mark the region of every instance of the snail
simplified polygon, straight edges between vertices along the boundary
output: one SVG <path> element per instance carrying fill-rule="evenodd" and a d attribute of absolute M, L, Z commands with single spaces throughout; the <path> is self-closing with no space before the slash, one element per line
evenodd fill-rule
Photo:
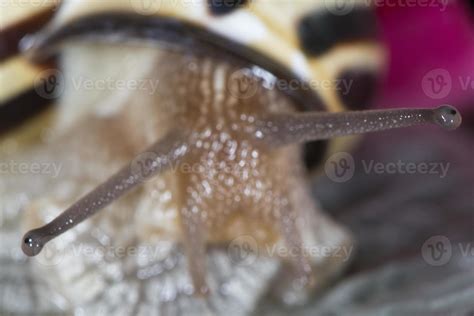
<path fill-rule="evenodd" d="M 77 52 L 89 51 L 92 56 L 102 49 L 97 58 L 103 58 L 125 47 L 127 54 L 143 46 L 146 51 L 137 58 L 145 58 L 139 73 L 159 82 L 156 91 L 149 95 L 124 102 L 114 99 L 110 109 L 92 119 L 81 112 L 71 120 L 66 114 L 77 111 L 62 105 L 62 124 L 75 131 L 81 131 L 80 125 L 92 121 L 91 126 L 109 124 L 113 131 L 119 123 L 121 133 L 112 148 L 128 148 L 124 166 L 45 225 L 25 233 L 21 246 L 27 256 L 36 256 L 49 241 L 67 232 L 101 210 L 118 202 L 137 188 L 150 185 L 157 179 L 167 187 L 176 217 L 171 223 L 176 226 L 170 236 L 184 245 L 194 295 L 205 297 L 213 294 L 208 285 L 206 256 L 208 244 L 228 243 L 242 235 L 250 235 L 260 248 L 282 242 L 292 251 L 293 284 L 300 288 L 312 288 L 319 278 L 317 265 L 311 256 L 304 253 L 305 243 L 301 227 L 305 226 L 303 212 L 317 212 L 305 187 L 305 168 L 300 155 L 303 145 L 309 142 L 323 157 L 329 140 L 333 138 L 425 124 L 434 124 L 451 131 L 461 125 L 461 117 L 456 108 L 446 105 L 431 109 L 350 110 L 341 112 L 345 96 L 338 96 L 333 83 L 329 87 L 315 88 L 311 85 L 337 73 L 335 65 L 345 65 L 347 61 L 359 63 L 377 72 L 382 58 L 375 42 L 371 9 L 359 4 L 347 15 L 325 14 L 312 1 L 284 4 L 268 4 L 263 1 L 234 1 L 232 6 L 218 6 L 215 2 L 192 4 L 183 2 L 161 1 L 153 14 L 138 13 L 133 1 L 118 1 L 113 3 L 65 3 L 57 15 L 47 27 L 35 36 L 24 39 L 22 45 L 25 52 L 33 61 L 40 62 L 64 50 L 67 58 L 82 58 L 69 47 L 76 45 Z M 288 6 L 297 7 L 270 30 L 266 28 L 264 20 Z M 68 59 L 63 73 L 73 68 L 75 60 Z M 83 102 L 86 109 L 94 106 L 85 98 L 74 102 Z M 91 129 L 107 132 L 107 127 L 103 126 Z M 321 25 L 325 25 L 324 34 L 319 34 Z M 314 7 L 314 13 L 307 14 L 308 9 Z M 298 27 L 284 28 L 293 23 Z M 329 11 L 335 9 L 329 1 Z M 72 100 L 59 100 L 66 104 Z M 344 27 L 338 25 L 346 20 Z"/>

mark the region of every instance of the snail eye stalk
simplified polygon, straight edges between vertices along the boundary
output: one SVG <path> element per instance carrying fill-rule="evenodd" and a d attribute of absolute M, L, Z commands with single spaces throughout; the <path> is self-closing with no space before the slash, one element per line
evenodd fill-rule
<path fill-rule="evenodd" d="M 360 134 L 419 125 L 428 124 L 435 124 L 447 130 L 453 130 L 460 126 L 462 119 L 458 110 L 451 106 L 444 105 L 437 108 L 431 109 L 397 109 L 357 111 L 333 113 L 322 112 L 279 114 L 275 114 L 258 121 L 256 126 L 255 137 L 273 146 L 280 146 L 295 143 L 300 143 L 310 141 L 327 139 L 335 137 Z"/>
<path fill-rule="evenodd" d="M 407 109 L 373 110 L 336 113 L 305 113 L 275 114 L 255 121 L 255 138 L 275 147 L 295 143 L 332 138 L 333 137 L 366 133 L 425 124 L 436 124 L 448 130 L 453 130 L 460 126 L 462 119 L 458 111 L 453 107 L 445 105 L 434 109 Z M 129 164 L 105 182 L 63 212 L 51 222 L 44 226 L 27 232 L 23 238 L 22 249 L 29 256 L 37 255 L 48 241 L 65 232 L 96 213 L 141 183 L 144 177 Z M 187 153 L 189 140 L 184 132 L 173 131 L 149 148 L 146 152 L 156 153 L 156 158 L 152 163 L 147 165 L 146 179 L 163 171 L 174 163 L 178 163 Z"/>
<path fill-rule="evenodd" d="M 163 140 L 157 142 L 145 151 L 148 155 L 138 155 L 136 160 L 124 167 L 109 179 L 71 206 L 49 223 L 39 228 L 29 231 L 23 236 L 22 249 L 25 254 L 29 256 L 34 256 L 40 253 L 42 249 L 47 242 L 72 228 L 96 213 L 147 179 L 162 172 L 176 163 L 186 155 L 188 151 L 188 139 L 187 134 L 181 131 L 173 131 L 166 135 Z M 154 156 L 153 161 L 148 161 L 151 153 Z M 144 168 L 133 168 L 137 164 L 141 165 Z"/>

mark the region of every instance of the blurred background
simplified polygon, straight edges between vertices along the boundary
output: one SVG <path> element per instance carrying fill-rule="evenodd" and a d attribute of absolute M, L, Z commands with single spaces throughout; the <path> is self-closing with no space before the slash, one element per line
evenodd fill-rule
<path fill-rule="evenodd" d="M 403 2 L 385 2 L 387 6 L 378 7 L 377 12 L 384 42 L 389 52 L 388 69 L 375 103 L 379 107 L 435 106 L 442 103 L 452 104 L 462 110 L 463 124 L 459 131 L 449 134 L 437 130 L 415 129 L 368 135 L 352 153 L 355 164 L 354 178 L 342 184 L 335 183 L 323 175 L 314 183 L 314 191 L 326 209 L 352 229 L 359 244 L 358 254 L 348 273 L 348 279 L 342 281 L 320 301 L 314 305 L 316 310 L 326 315 L 469 315 L 474 313 L 473 296 L 474 258 L 472 253 L 474 238 L 474 166 L 472 157 L 474 153 L 474 92 L 473 88 L 474 68 L 474 31 L 472 1 L 448 1 L 445 10 L 417 4 L 409 8 Z M 373 160 L 386 164 L 401 161 L 418 163 L 427 161 L 450 163 L 445 179 L 436 174 L 367 174 L 363 164 Z"/>

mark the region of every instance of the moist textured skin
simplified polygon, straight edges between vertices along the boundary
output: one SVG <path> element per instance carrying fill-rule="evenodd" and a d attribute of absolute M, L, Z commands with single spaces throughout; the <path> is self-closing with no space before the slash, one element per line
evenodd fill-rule
<path fill-rule="evenodd" d="M 200 291 L 205 291 L 205 245 L 208 240 L 229 241 L 243 234 L 251 234 L 262 245 L 275 243 L 281 235 L 288 246 L 297 254 L 294 260 L 303 276 L 310 273 L 310 265 L 301 253 L 301 237 L 296 224 L 299 205 L 298 200 L 292 199 L 293 190 L 302 186 L 294 186 L 294 181 L 303 181 L 302 165 L 298 148 L 294 146 L 274 149 L 257 140 L 260 136 L 254 127 L 255 121 L 269 114 L 293 111 L 293 107 L 285 97 L 274 90 L 267 89 L 255 78 L 251 79 L 251 68 L 241 68 L 221 59 L 168 53 L 154 67 L 158 70 L 156 76 L 160 82 L 155 117 L 167 117 L 176 124 L 174 128 L 191 130 L 188 146 L 189 152 L 173 171 L 174 177 L 167 186 L 175 188 L 172 193 L 178 210 L 183 239 L 191 265 L 193 281 Z"/>
<path fill-rule="evenodd" d="M 144 226 L 138 229 L 148 232 L 142 237 L 158 236 L 165 239 L 180 239 L 185 248 L 194 289 L 197 293 L 206 294 L 208 290 L 206 283 L 206 246 L 212 243 L 227 243 L 243 235 L 251 235 L 261 250 L 280 241 L 286 246 L 296 269 L 295 277 L 303 285 L 308 285 L 311 280 L 311 267 L 308 257 L 303 254 L 302 236 L 297 223 L 300 208 L 304 207 L 307 212 L 309 196 L 305 189 L 300 151 L 297 145 L 275 147 L 266 142 L 261 131 L 256 129 L 257 122 L 274 113 L 287 113 L 296 111 L 289 98 L 270 86 L 273 77 L 258 67 L 247 66 L 229 57 L 211 53 L 207 56 L 169 51 L 160 51 L 151 62 L 145 80 L 157 82 L 156 91 L 146 96 L 131 95 L 132 102 L 109 115 L 109 119 L 122 127 L 120 142 L 133 150 L 125 174 L 130 170 L 134 176 L 149 179 L 143 164 L 156 162 L 155 152 L 142 152 L 151 144 L 167 139 L 168 135 L 177 131 L 184 136 L 179 150 L 187 153 L 180 160 L 172 161 L 165 174 L 152 177 L 147 185 L 159 185 L 155 195 L 167 196 L 175 219 L 173 223 L 174 228 L 162 230 L 164 224 L 150 220 L 154 214 L 140 214 L 145 217 Z M 48 226 L 34 231 L 23 240 L 30 248 L 39 240 L 46 241 L 80 222 L 76 214 L 96 212 L 90 210 L 119 198 L 122 183 L 111 181 L 104 186 L 106 190 L 110 189 L 112 195 L 99 198 L 94 194 L 78 203 L 73 212 L 62 215 Z M 160 212 L 167 207 L 153 208 L 152 212 Z M 104 135 L 113 133 L 111 128 Z M 40 245 L 34 252 L 42 250 Z"/>
<path fill-rule="evenodd" d="M 298 150 L 287 145 L 306 141 L 410 126 L 420 124 L 435 123 L 447 129 L 454 129 L 462 122 L 459 113 L 449 105 L 434 109 L 397 110 L 336 113 L 316 113 L 300 114 L 290 113 L 292 106 L 286 97 L 272 89 L 276 78 L 256 66 L 243 66 L 234 60 L 215 54 L 207 56 L 166 51 L 150 63 L 150 77 L 160 83 L 141 114 L 133 116 L 140 107 L 127 107 L 130 112 L 125 111 L 125 125 L 140 126 L 145 122 L 150 126 L 132 134 L 136 145 L 146 144 L 145 135 L 154 140 L 148 151 L 140 154 L 112 177 L 75 203 L 47 225 L 29 232 L 25 235 L 22 248 L 30 256 L 39 253 L 46 242 L 88 218 L 142 182 L 171 167 L 174 183 L 165 182 L 164 187 L 172 188 L 170 193 L 179 219 L 180 235 L 186 249 L 194 290 L 201 294 L 209 292 L 205 281 L 206 261 L 206 243 L 214 238 L 208 235 L 209 231 L 226 241 L 237 235 L 228 235 L 235 226 L 251 227 L 250 233 L 262 244 L 278 240 L 270 237 L 275 230 L 285 243 L 291 258 L 296 267 L 298 284 L 308 285 L 311 281 L 311 265 L 304 253 L 301 233 L 297 224 L 301 195 L 297 199 L 291 198 L 301 189 L 302 167 L 298 160 Z M 149 117 L 161 118 L 174 123 L 166 128 Z M 251 223 L 259 223 L 252 227 Z"/>

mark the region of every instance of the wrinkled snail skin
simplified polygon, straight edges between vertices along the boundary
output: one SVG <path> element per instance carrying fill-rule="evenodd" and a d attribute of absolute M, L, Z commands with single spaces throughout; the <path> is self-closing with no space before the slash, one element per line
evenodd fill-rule
<path fill-rule="evenodd" d="M 310 198 L 309 192 L 299 190 L 305 183 L 302 163 L 299 159 L 299 144 L 310 141 L 424 124 L 436 124 L 447 129 L 455 129 L 462 121 L 457 109 L 447 106 L 434 109 L 403 109 L 360 111 L 335 113 L 323 112 L 326 104 L 304 81 L 277 62 L 248 48 L 172 18 L 107 13 L 74 20 L 62 27 L 24 44 L 34 57 L 38 58 L 56 51 L 65 40 L 81 41 L 88 38 L 91 32 L 101 35 L 99 40 L 111 38 L 117 43 L 126 43 L 133 39 L 152 41 L 164 46 L 162 59 L 153 68 L 152 74 L 163 81 L 156 96 L 156 115 L 169 117 L 175 126 L 149 148 L 144 147 L 135 153 L 137 158 L 146 153 L 153 153 L 155 158 L 146 174 L 151 179 L 171 170 L 176 181 L 174 190 L 183 242 L 189 264 L 189 270 L 196 295 L 209 295 L 209 288 L 206 282 L 206 247 L 208 242 L 222 236 L 221 241 L 230 241 L 225 232 L 230 230 L 232 220 L 241 221 L 241 226 L 256 223 L 268 231 L 270 243 L 282 238 L 288 248 L 295 250 L 295 256 L 290 257 L 295 269 L 295 278 L 302 287 L 312 287 L 315 273 L 311 260 L 303 254 L 303 238 L 297 222 L 303 207 L 299 197 Z M 135 159 L 102 184 L 68 208 L 49 224 L 26 233 L 22 241 L 22 250 L 29 256 L 37 255 L 47 242 L 82 222 L 142 183 L 143 175 L 134 167 Z M 248 73 L 257 90 L 250 96 L 233 88 L 249 78 L 231 76 L 240 70 L 254 69 L 254 65 L 258 71 Z M 257 76 L 261 69 L 270 74 L 271 80 L 297 81 L 299 89 L 270 89 L 266 87 L 268 79 Z M 195 174 L 183 171 L 179 166 L 202 164 L 208 168 Z M 220 165 L 235 167 L 236 174 L 219 176 Z M 159 98 L 160 93 L 166 96 L 166 102 Z"/>
<path fill-rule="evenodd" d="M 282 235 L 298 254 L 295 259 L 297 277 L 304 283 L 310 283 L 311 265 L 302 253 L 301 237 L 296 226 L 296 221 L 299 201 L 290 197 L 294 189 L 290 178 L 301 182 L 300 163 L 296 159 L 298 155 L 297 148 L 267 148 L 247 135 L 244 130 L 259 117 L 270 112 L 291 112 L 294 108 L 293 103 L 278 91 L 261 88 L 253 95 L 242 98 L 229 92 L 228 85 L 233 88 L 240 83 L 232 79 L 232 74 L 241 67 L 233 65 L 228 58 L 187 57 L 177 53 L 164 53 L 167 57 L 156 66 L 157 78 L 166 78 L 157 94 L 166 96 L 172 107 L 160 101 L 156 105 L 156 116 L 168 115 L 179 129 L 189 129 L 190 135 L 182 139 L 182 143 L 166 135 L 156 144 L 164 143 L 177 146 L 180 154 L 179 160 L 168 159 L 175 169 L 177 186 L 176 201 L 180 215 L 185 249 L 188 256 L 190 272 L 197 293 L 204 294 L 208 293 L 205 277 L 206 273 L 206 244 L 208 239 L 227 230 L 227 218 L 241 218 L 258 223 L 262 227 L 269 227 L 269 236 L 282 231 Z M 142 171 L 131 168 L 136 161 L 131 161 L 119 173 L 77 202 L 50 224 L 25 235 L 23 248 L 28 255 L 36 255 L 46 241 L 68 230 L 121 196 L 125 191 L 140 183 L 137 179 Z M 201 164 L 207 169 L 196 174 L 181 170 L 180 164 L 193 166 Z M 219 171 L 220 164 L 228 166 L 230 171 Z M 148 149 L 143 153 L 158 153 L 156 149 Z M 185 88 L 175 90 L 176 85 Z M 185 151 L 179 144 L 185 145 Z M 193 67 L 187 67 L 192 62 Z"/>

